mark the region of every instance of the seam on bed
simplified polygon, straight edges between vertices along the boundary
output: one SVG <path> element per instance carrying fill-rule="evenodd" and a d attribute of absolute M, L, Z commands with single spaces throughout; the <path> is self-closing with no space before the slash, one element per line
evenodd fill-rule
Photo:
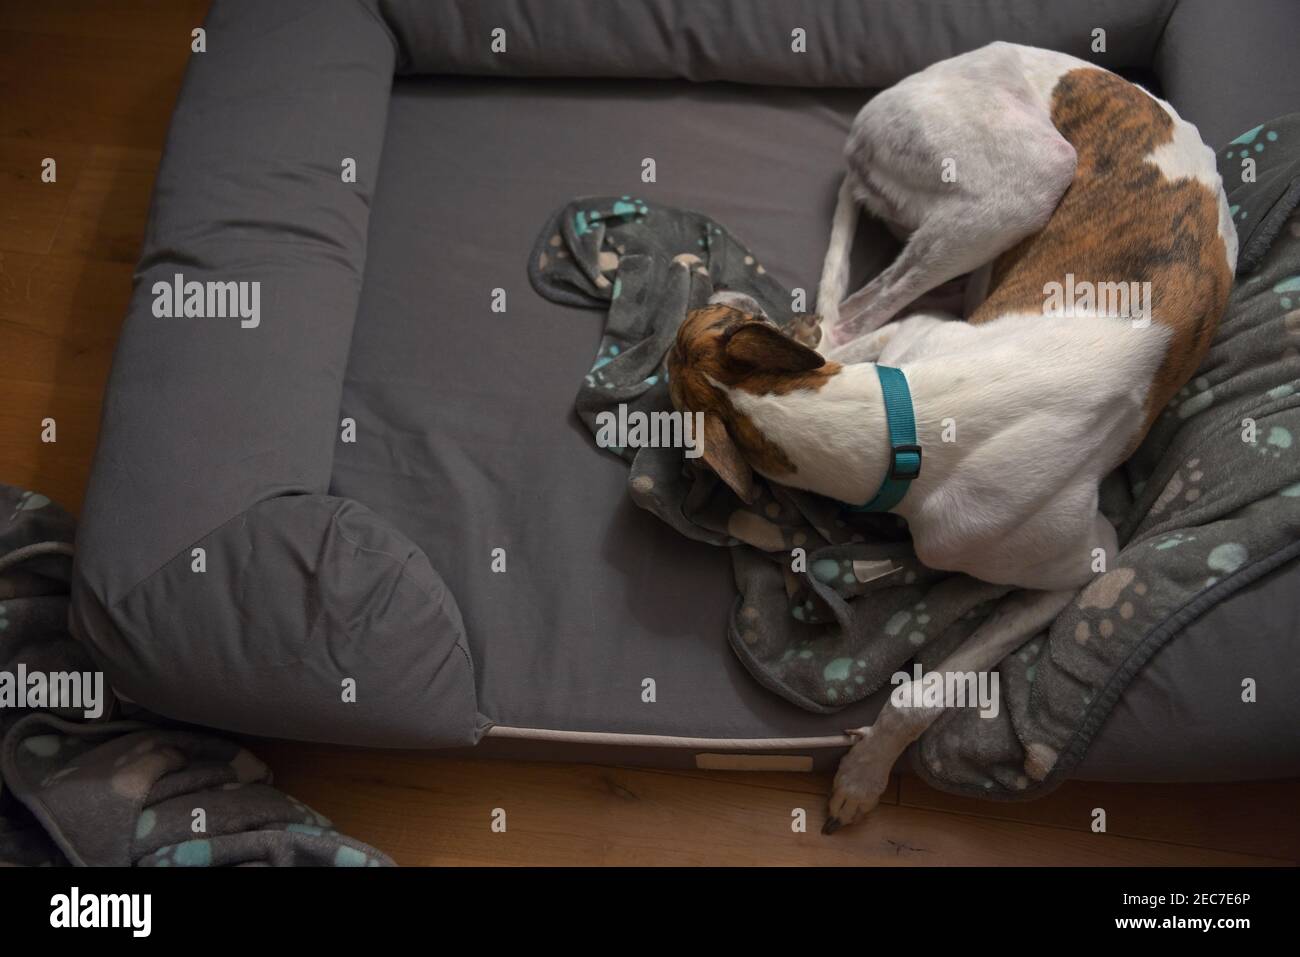
<path fill-rule="evenodd" d="M 283 497 L 296 497 L 300 495 L 324 495 L 318 492 L 302 492 L 269 496 L 253 503 L 234 515 L 222 521 L 177 550 L 147 573 L 125 589 L 119 598 L 111 602 L 105 602 L 97 587 L 91 584 L 90 588 L 107 612 L 112 612 L 132 597 L 135 592 L 169 566 L 178 558 L 232 523 L 244 517 L 247 513 L 265 503 Z"/>
<path fill-rule="evenodd" d="M 90 591 L 99 598 L 113 626 L 121 630 L 115 618 L 121 606 L 133 597 L 134 593 L 158 575 L 176 560 L 203 541 L 235 522 L 243 519 L 255 508 L 280 498 L 293 498 L 299 495 L 280 495 L 261 500 L 214 527 L 209 531 L 177 551 L 160 565 L 126 590 L 121 597 L 111 603 L 104 603 L 96 586 L 90 586 Z M 330 522 L 344 541 L 361 551 L 382 555 L 395 562 L 400 561 L 397 557 L 385 552 L 363 546 L 345 534 L 337 524 L 337 508 L 330 514 Z M 466 637 L 463 625 L 458 630 L 455 645 L 461 652 L 469 669 L 469 677 L 477 699 L 474 665 L 466 646 Z M 399 574 L 406 579 L 422 594 L 433 603 L 433 596 L 423 589 L 406 571 L 406 561 L 402 560 Z M 448 591 L 444 585 L 443 596 L 437 600 L 437 612 L 442 613 Z M 348 501 L 361 505 L 352 499 L 336 497 L 339 502 Z M 309 493 L 324 498 L 320 493 Z M 439 665 L 445 664 L 447 655 Z"/>
<path fill-rule="evenodd" d="M 1184 0 L 1172 0 L 1167 13 L 1156 37 L 1150 53 L 1149 67 L 1161 81 L 1161 90 L 1162 94 L 1166 93 L 1164 78 L 1156 69 L 1156 62 L 1160 58 L 1169 26 L 1176 12 Z M 1163 100 L 1168 98 L 1162 95 Z"/>
<path fill-rule="evenodd" d="M 395 556 L 377 549 L 366 547 L 349 537 L 337 523 L 337 509 L 331 516 L 331 524 L 342 539 L 360 551 L 383 556 L 396 563 L 400 560 Z M 471 686 L 474 691 L 475 705 L 477 710 L 477 691 L 472 660 L 465 645 L 466 638 L 463 621 L 454 642 L 454 647 L 460 650 L 466 661 L 468 667 Z M 400 561 L 399 575 L 405 579 L 433 604 L 435 599 L 429 592 L 425 591 L 407 571 L 410 555 Z M 442 595 L 436 599 L 436 612 L 445 618 L 443 611 L 450 590 L 444 581 Z M 439 669 L 445 664 L 450 655 L 450 650 L 440 662 Z M 430 562 L 430 567 L 434 574 L 441 576 Z M 419 547 L 412 542 L 413 549 Z"/>
<path fill-rule="evenodd" d="M 685 749 L 694 748 L 768 750 L 787 750 L 801 748 L 820 750 L 848 749 L 853 741 L 848 735 L 811 735 L 799 737 L 718 738 L 627 732 L 578 731 L 547 728 L 536 728 L 494 724 L 484 733 L 484 737 L 494 737 L 504 740 L 547 741 L 565 744 L 594 744 L 618 747 L 667 747 Z M 644 742 L 623 743 L 619 739 L 650 739 Z M 510 732 L 534 732 L 516 735 Z M 804 742 L 819 741 L 825 743 L 811 744 Z M 653 742 L 675 742 L 670 744 Z"/>
<path fill-rule="evenodd" d="M 370 17 L 377 22 L 389 39 L 393 47 L 394 57 L 394 75 L 406 66 L 407 59 L 395 34 L 385 18 L 366 0 L 355 0 L 356 4 Z"/>

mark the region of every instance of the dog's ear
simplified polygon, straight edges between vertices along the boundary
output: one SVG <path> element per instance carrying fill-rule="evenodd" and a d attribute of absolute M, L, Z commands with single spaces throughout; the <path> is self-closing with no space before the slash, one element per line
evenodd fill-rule
<path fill-rule="evenodd" d="M 701 454 L 704 461 L 746 504 L 752 504 L 757 496 L 752 468 L 744 459 L 721 418 L 712 412 L 706 412 L 704 416 L 704 429 Z"/>
<path fill-rule="evenodd" d="M 774 326 L 761 322 L 750 322 L 737 327 L 728 337 L 725 348 L 727 357 L 765 371 L 795 373 L 811 371 L 825 364 L 825 358 L 811 348 L 787 336 Z"/>

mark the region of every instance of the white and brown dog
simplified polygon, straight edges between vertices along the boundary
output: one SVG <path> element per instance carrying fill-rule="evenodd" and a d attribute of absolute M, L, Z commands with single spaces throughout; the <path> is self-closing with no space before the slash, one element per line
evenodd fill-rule
<path fill-rule="evenodd" d="M 861 506 L 893 484 L 888 508 L 908 521 L 917 557 L 928 566 L 1018 587 L 939 671 L 986 671 L 1047 625 L 1117 551 L 1116 531 L 1098 510 L 1098 483 L 1136 448 L 1161 410 L 1201 363 L 1226 305 L 1238 246 L 1213 153 L 1169 105 L 1114 74 L 1067 55 L 999 42 L 932 66 L 872 98 L 853 123 L 846 151 L 849 172 L 841 189 L 819 296 L 824 355 L 784 335 L 771 322 L 723 300 L 690 314 L 669 355 L 671 393 L 677 408 L 705 412 L 703 459 L 744 499 L 751 499 L 752 469 L 774 481 Z M 938 715 L 938 710 L 889 706 L 872 726 L 848 732 L 858 740 L 836 773 L 826 830 L 831 831 L 875 806 L 897 757 Z M 902 253 L 880 275 L 842 303 L 859 202 L 906 240 Z M 889 321 L 925 293 L 967 274 L 967 322 L 931 312 Z M 897 426 L 909 399 L 914 422 L 911 457 L 902 465 Z M 945 419 L 957 433 L 951 442 L 941 439 Z M 1026 766 L 1040 780 L 1049 768 Z"/>

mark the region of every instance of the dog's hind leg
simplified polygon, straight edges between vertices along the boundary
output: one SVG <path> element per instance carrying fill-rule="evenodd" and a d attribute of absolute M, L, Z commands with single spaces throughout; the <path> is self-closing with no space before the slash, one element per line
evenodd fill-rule
<path fill-rule="evenodd" d="M 835 777 L 823 832 L 830 834 L 875 808 L 898 758 L 945 710 L 937 707 L 901 707 L 894 700 L 908 701 L 910 693 L 896 689 L 873 725 L 847 732 L 858 739 L 849 753 L 842 758 Z M 935 670 L 942 674 L 958 672 L 987 672 L 1026 641 L 1049 625 L 1074 597 L 1075 590 L 1058 591 L 1016 591 L 1001 600 L 987 621 Z"/>
<path fill-rule="evenodd" d="M 898 257 L 876 277 L 840 305 L 838 324 L 823 329 L 831 344 L 840 344 L 880 328 L 910 303 L 943 283 L 975 268 L 979 263 L 963 269 L 962 249 L 970 256 L 975 249 L 955 244 L 951 237 L 941 237 L 924 225 L 908 239 Z"/>
<path fill-rule="evenodd" d="M 832 343 L 839 344 L 880 327 L 917 298 L 948 281 L 979 270 L 1023 239 L 1044 227 L 1074 175 L 1074 150 L 1052 129 L 1052 133 L 1069 152 L 1048 172 L 1041 171 L 1037 185 L 1024 185 L 1017 196 L 956 197 L 954 202 L 937 202 L 916 231 L 911 234 L 899 256 L 888 267 L 840 305 L 838 323 L 822 330 Z"/>
<path fill-rule="evenodd" d="M 1024 84 L 1009 77 L 995 116 L 946 116 L 907 137 L 897 131 L 915 120 L 906 114 L 910 96 L 898 95 L 873 112 L 869 103 L 852 132 L 847 156 L 864 204 L 876 215 L 887 215 L 912 228 L 899 258 L 839 306 L 837 322 L 824 324 L 823 332 L 832 347 L 880 327 L 916 298 L 948 281 L 979 269 L 1045 226 L 1073 179 L 1078 156 Z M 856 152 L 859 145 L 873 140 L 872 149 Z"/>

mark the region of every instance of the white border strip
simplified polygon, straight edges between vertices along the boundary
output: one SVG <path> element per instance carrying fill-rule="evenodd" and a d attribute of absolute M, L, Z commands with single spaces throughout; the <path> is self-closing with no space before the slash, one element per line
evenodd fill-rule
<path fill-rule="evenodd" d="M 736 739 L 668 736 L 664 735 L 552 730 L 494 725 L 485 732 L 485 737 L 570 743 L 712 750 L 791 750 L 847 747 L 853 745 L 853 740 L 848 734 L 795 738 L 770 738 Z"/>

